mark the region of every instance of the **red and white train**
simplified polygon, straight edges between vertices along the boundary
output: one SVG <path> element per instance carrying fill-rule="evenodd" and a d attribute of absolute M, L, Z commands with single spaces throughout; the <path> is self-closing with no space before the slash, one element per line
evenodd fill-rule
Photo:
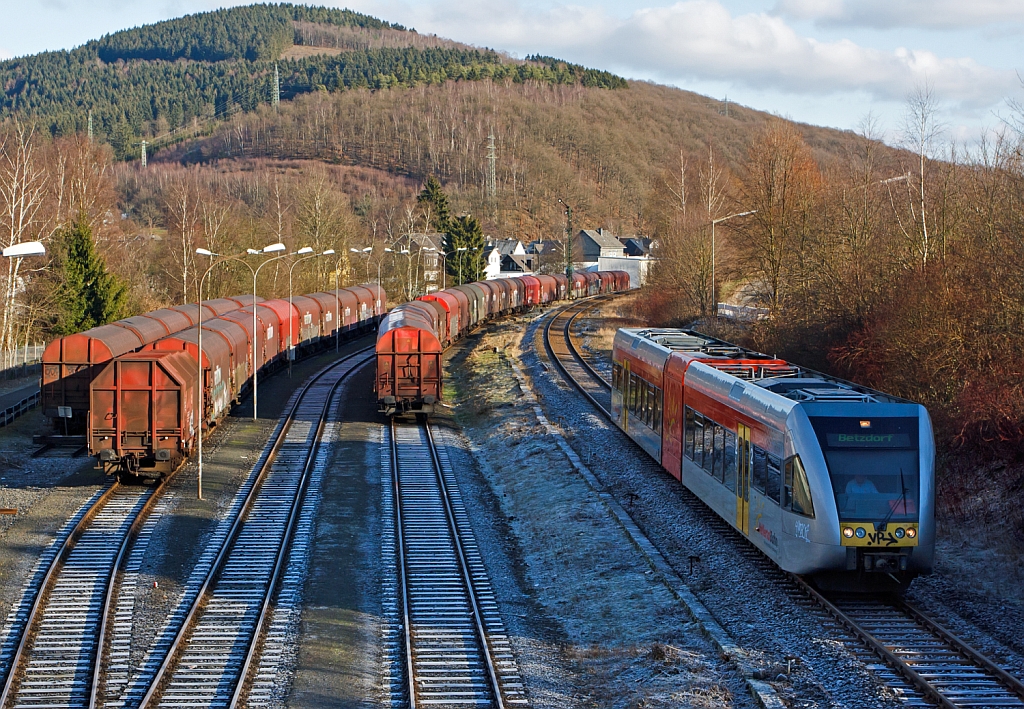
<path fill-rule="evenodd" d="M 692 492 L 788 572 L 812 575 L 820 584 L 849 588 L 854 576 L 869 587 L 893 582 L 905 587 L 914 576 L 931 572 L 934 553 L 935 444 L 930 419 L 924 406 L 810 370 L 688 330 L 674 329 L 620 329 L 614 339 L 612 410 L 619 427 Z"/>

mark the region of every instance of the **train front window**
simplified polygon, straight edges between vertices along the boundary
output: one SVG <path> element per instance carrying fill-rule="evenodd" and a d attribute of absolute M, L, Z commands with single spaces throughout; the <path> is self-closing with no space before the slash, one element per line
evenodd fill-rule
<path fill-rule="evenodd" d="M 836 499 L 840 520 L 861 521 L 914 521 L 918 520 L 919 480 L 918 421 L 915 417 L 863 418 L 811 417 L 810 421 L 817 435 L 826 459 Z"/>

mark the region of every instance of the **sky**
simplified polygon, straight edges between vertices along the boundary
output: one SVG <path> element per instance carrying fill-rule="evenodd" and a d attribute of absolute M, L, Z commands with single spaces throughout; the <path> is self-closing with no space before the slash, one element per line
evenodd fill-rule
<path fill-rule="evenodd" d="M 520 57 L 539 52 L 626 76 L 679 87 L 807 123 L 860 131 L 871 121 L 876 135 L 898 144 L 909 95 L 928 90 L 937 104 L 943 142 L 969 143 L 1014 115 L 1014 101 L 1024 102 L 1024 41 L 1024 0 L 685 0 L 673 3 L 654 0 L 581 0 L 573 3 L 548 0 L 352 0 L 346 3 L 316 0 L 310 3 L 344 7 L 473 45 L 490 47 Z M 71 47 L 117 30 L 243 2 L 199 0 L 0 0 L 0 59 Z"/>

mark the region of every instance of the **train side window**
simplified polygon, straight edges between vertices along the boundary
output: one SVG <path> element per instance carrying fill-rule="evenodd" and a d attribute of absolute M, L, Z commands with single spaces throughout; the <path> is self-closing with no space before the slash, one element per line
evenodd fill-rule
<path fill-rule="evenodd" d="M 631 413 L 635 413 L 636 395 L 637 384 L 636 375 L 631 372 L 629 375 L 628 384 L 629 389 L 628 394 L 628 408 Z"/>
<path fill-rule="evenodd" d="M 695 417 L 693 409 L 687 406 L 685 410 L 684 439 L 684 454 L 688 459 L 694 460 L 694 441 Z"/>
<path fill-rule="evenodd" d="M 766 493 L 767 473 L 767 452 L 755 445 L 753 448 L 753 456 L 751 476 L 751 483 L 754 488 L 762 493 Z"/>
<path fill-rule="evenodd" d="M 703 437 L 703 446 L 704 450 L 703 467 L 709 474 L 712 472 L 712 465 L 714 457 L 714 430 L 715 424 L 709 419 L 705 418 L 704 422 Z"/>
<path fill-rule="evenodd" d="M 721 482 L 724 482 L 724 462 L 725 442 L 724 429 L 721 425 L 715 424 L 714 429 L 714 453 L 713 476 Z"/>
<path fill-rule="evenodd" d="M 736 488 L 737 455 L 736 448 L 736 435 L 733 431 L 726 429 L 725 432 L 724 457 L 724 482 L 727 489 L 735 492 Z"/>
<path fill-rule="evenodd" d="M 703 462 L 704 448 L 704 436 L 703 432 L 704 426 L 704 420 L 702 414 L 696 413 L 694 415 L 695 426 L 694 431 L 694 451 L 693 460 L 698 466 L 702 466 Z"/>
<path fill-rule="evenodd" d="M 655 389 L 652 385 L 648 385 L 647 394 L 647 423 L 649 427 L 654 428 L 656 402 Z"/>
<path fill-rule="evenodd" d="M 807 477 L 800 458 L 796 455 L 788 459 L 785 464 L 784 508 L 801 515 L 813 518 L 814 512 Z"/>
<path fill-rule="evenodd" d="M 612 385 L 614 390 L 620 390 L 620 384 L 621 368 L 618 364 L 613 362 L 612 369 Z"/>
<path fill-rule="evenodd" d="M 777 503 L 780 503 L 781 481 L 781 462 L 778 457 L 769 454 L 767 457 L 767 484 L 766 493 L 768 497 Z"/>

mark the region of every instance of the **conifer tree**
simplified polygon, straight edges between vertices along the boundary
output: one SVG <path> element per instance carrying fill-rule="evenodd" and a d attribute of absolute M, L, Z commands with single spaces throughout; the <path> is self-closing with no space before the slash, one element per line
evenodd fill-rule
<path fill-rule="evenodd" d="M 480 280 L 483 276 L 484 237 L 480 223 L 470 215 L 463 215 L 450 220 L 449 231 L 445 234 L 444 249 L 447 254 L 446 261 L 448 274 L 460 285 L 466 283 Z"/>
<path fill-rule="evenodd" d="M 432 174 L 427 180 L 422 191 L 416 201 L 429 207 L 431 215 L 431 224 L 436 232 L 444 234 L 448 232 L 451 223 L 448 196 L 443 190 L 439 180 Z"/>
<path fill-rule="evenodd" d="M 114 274 L 108 273 L 103 259 L 96 251 L 91 229 L 85 215 L 80 215 L 75 222 L 67 225 L 57 233 L 58 275 L 60 286 L 52 327 L 54 334 L 65 335 L 83 331 L 124 317 L 127 311 L 128 289 L 126 284 Z"/>

